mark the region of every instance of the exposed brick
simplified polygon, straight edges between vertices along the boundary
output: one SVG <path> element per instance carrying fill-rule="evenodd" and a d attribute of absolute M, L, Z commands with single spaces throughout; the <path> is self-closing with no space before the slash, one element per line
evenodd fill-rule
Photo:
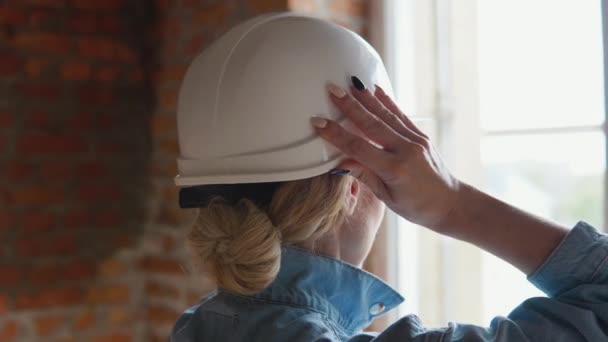
<path fill-rule="evenodd" d="M 70 37 L 65 34 L 61 34 L 45 32 L 19 32 L 14 39 L 14 43 L 17 48 L 27 50 L 45 52 L 59 54 L 66 54 L 70 51 L 71 45 Z"/>
<path fill-rule="evenodd" d="M 106 0 L 102 1 L 80 0 L 71 0 L 72 5 L 76 8 L 82 10 L 98 11 L 103 10 L 116 10 L 121 8 L 124 4 L 124 0 Z"/>
<path fill-rule="evenodd" d="M 64 80 L 73 81 L 87 80 L 91 77 L 92 71 L 90 65 L 86 63 L 78 62 L 74 62 L 70 63 L 66 63 L 62 68 L 62 76 Z"/>
<path fill-rule="evenodd" d="M 123 41 L 105 38 L 81 38 L 78 42 L 78 51 L 81 56 L 95 59 L 99 59 L 123 62 L 128 63 L 132 63 L 137 61 L 137 55 L 133 47 L 126 45 Z"/>
<path fill-rule="evenodd" d="M 93 127 L 94 119 L 92 113 L 87 111 L 88 112 L 81 112 L 69 119 L 66 123 L 66 128 L 73 131 L 85 131 L 90 129 Z"/>
<path fill-rule="evenodd" d="M 34 324 L 36 333 L 38 336 L 45 337 L 51 335 L 59 330 L 65 322 L 65 318 L 61 316 L 54 315 L 48 316 L 38 317 L 34 319 Z"/>
<path fill-rule="evenodd" d="M 5 265 L 0 265 L 0 287 L 12 286 L 16 284 L 20 281 L 21 277 L 21 272 L 19 268 L 15 266 Z"/>
<path fill-rule="evenodd" d="M 0 8 L 0 24 L 7 25 L 19 26 L 23 25 L 27 21 L 27 17 L 23 9 L 19 9 L 14 7 L 10 7 L 9 5 L 2 5 Z"/>
<path fill-rule="evenodd" d="M 156 137 L 160 137 L 170 135 L 174 136 L 176 131 L 176 120 L 175 116 L 163 115 L 154 115 L 151 121 L 152 131 L 152 135 Z"/>
<path fill-rule="evenodd" d="M 111 33 L 119 33 L 124 31 L 125 29 L 123 22 L 117 16 L 113 15 L 106 15 L 99 18 L 98 24 L 101 31 Z"/>
<path fill-rule="evenodd" d="M 120 333 L 112 333 L 110 334 L 102 335 L 95 338 L 93 342 L 131 342 L 132 340 L 132 336 L 128 334 Z"/>
<path fill-rule="evenodd" d="M 34 186 L 32 187 L 19 188 L 12 191 L 12 199 L 15 203 L 25 205 L 41 205 L 62 202 L 65 198 L 65 189 L 46 186 Z"/>
<path fill-rule="evenodd" d="M 147 282 L 145 289 L 146 297 L 151 298 L 164 298 L 176 300 L 179 296 L 179 293 L 177 289 L 171 286 L 161 284 L 153 282 Z"/>
<path fill-rule="evenodd" d="M 209 26 L 210 25 L 217 25 L 222 22 L 225 22 L 228 16 L 233 13 L 235 9 L 233 3 L 225 1 L 220 1 L 208 6 L 204 6 L 200 11 L 193 13 L 193 24 Z"/>
<path fill-rule="evenodd" d="M 114 187 L 105 185 L 84 185 L 78 188 L 78 199 L 85 201 L 117 201 L 121 199 L 123 195 L 122 191 L 118 187 Z"/>
<path fill-rule="evenodd" d="M 89 288 L 86 295 L 86 302 L 92 304 L 114 304 L 123 303 L 129 299 L 130 291 L 128 285 L 122 284 L 116 284 L 112 285 L 106 285 Z"/>
<path fill-rule="evenodd" d="M 181 314 L 171 309 L 159 306 L 152 306 L 147 309 L 146 314 L 146 319 L 154 323 L 163 324 L 173 324 L 179 316 Z"/>
<path fill-rule="evenodd" d="M 0 210 L 0 232 L 12 229 L 16 221 L 15 213 L 11 211 L 4 211 Z M 6 210 L 6 208 L 3 209 Z"/>
<path fill-rule="evenodd" d="M 187 70 L 187 65 L 178 64 L 176 65 L 170 65 L 163 66 L 163 68 L 154 73 L 154 81 L 160 83 L 170 82 L 172 81 L 181 82 Z"/>
<path fill-rule="evenodd" d="M 16 339 L 18 335 L 19 326 L 17 322 L 13 320 L 5 320 L 4 322 L 0 321 L 0 341 L 12 341 Z"/>
<path fill-rule="evenodd" d="M 17 255 L 24 257 L 57 256 L 74 254 L 77 248 L 76 241 L 74 236 L 66 236 L 62 237 L 57 237 L 52 239 L 36 237 L 21 238 L 17 240 L 16 245 Z"/>
<path fill-rule="evenodd" d="M 83 153 L 88 150 L 88 146 L 82 138 L 67 135 L 44 133 L 29 133 L 20 137 L 17 142 L 17 152 L 24 154 L 66 154 Z"/>
<path fill-rule="evenodd" d="M 38 292 L 28 293 L 21 293 L 16 296 L 15 305 L 17 309 L 22 310 L 35 309 L 52 308 L 69 306 L 81 304 L 83 297 L 82 292 L 76 288 L 48 288 Z"/>
<path fill-rule="evenodd" d="M 133 317 L 133 314 L 128 310 L 124 308 L 114 308 L 109 312 L 109 316 L 108 318 L 110 323 L 117 326 L 122 325 L 128 324 L 132 321 Z"/>
<path fill-rule="evenodd" d="M 16 75 L 20 73 L 22 69 L 23 65 L 23 61 L 18 56 L 9 54 L 0 55 L 0 76 Z"/>
<path fill-rule="evenodd" d="M 29 163 L 16 160 L 11 160 L 4 170 L 4 176 L 9 180 L 13 182 L 18 182 L 30 179 L 33 174 L 33 166 Z"/>
<path fill-rule="evenodd" d="M 140 66 L 136 66 L 128 73 L 127 78 L 130 82 L 137 83 L 142 82 L 144 79 L 144 71 Z"/>
<path fill-rule="evenodd" d="M 354 17 L 362 17 L 365 13 L 365 2 L 361 0 L 333 0 L 330 4 L 330 10 L 336 14 L 349 16 Z"/>
<path fill-rule="evenodd" d="M 97 31 L 98 25 L 97 15 L 93 13 L 86 13 L 78 12 L 70 18 L 69 17 L 68 26 L 72 31 L 80 33 L 94 33 Z"/>
<path fill-rule="evenodd" d="M 39 28 L 43 26 L 48 25 L 54 18 L 54 12 L 47 10 L 36 9 L 31 11 L 29 17 L 29 23 L 30 27 L 35 28 Z"/>
<path fill-rule="evenodd" d="M 0 112 L 0 129 L 10 128 L 13 124 L 13 119 L 11 113 L 7 112 Z"/>
<path fill-rule="evenodd" d="M 91 215 L 87 211 L 81 210 L 76 209 L 69 212 L 64 215 L 64 219 L 63 223 L 65 227 L 70 229 L 81 228 L 85 227 L 90 225 L 91 219 Z"/>
<path fill-rule="evenodd" d="M 105 87 L 83 87 L 79 89 L 79 100 L 81 104 L 98 106 L 99 105 L 111 105 L 115 99 L 114 95 L 111 88 Z"/>
<path fill-rule="evenodd" d="M 76 175 L 80 178 L 86 179 L 87 178 L 91 179 L 92 178 L 105 178 L 108 174 L 108 170 L 107 165 L 102 163 L 98 161 L 90 161 L 86 162 L 82 162 L 76 166 Z"/>
<path fill-rule="evenodd" d="M 150 272 L 172 274 L 185 274 L 179 262 L 176 260 L 164 257 L 159 257 L 147 256 L 142 259 L 139 264 L 141 268 L 145 271 Z"/>
<path fill-rule="evenodd" d="M 259 13 L 286 10 L 286 0 L 248 0 L 249 5 L 254 11 Z"/>
<path fill-rule="evenodd" d="M 121 73 L 121 69 L 115 66 L 103 66 L 98 69 L 95 75 L 95 77 L 98 81 L 105 82 L 112 82 L 116 80 L 120 75 Z"/>
<path fill-rule="evenodd" d="M 80 313 L 79 313 L 74 322 L 74 329 L 78 331 L 81 331 L 89 329 L 94 325 L 96 321 L 96 317 L 92 311 L 87 310 Z"/>
<path fill-rule="evenodd" d="M 37 58 L 36 58 L 28 60 L 25 64 L 25 72 L 29 78 L 36 78 L 40 77 L 40 76 L 49 65 L 49 61 L 45 59 Z"/>
<path fill-rule="evenodd" d="M 7 313 L 9 310 L 8 296 L 4 294 L 0 294 L 0 315 L 3 314 Z"/>
<path fill-rule="evenodd" d="M 44 180 L 55 181 L 65 181 L 73 179 L 74 173 L 74 169 L 70 161 L 58 160 L 52 160 L 41 163 L 39 170 L 40 174 L 40 178 Z"/>
<path fill-rule="evenodd" d="M 128 269 L 128 265 L 123 261 L 115 259 L 109 259 L 105 260 L 98 265 L 98 275 L 105 277 L 117 277 L 125 274 Z"/>
<path fill-rule="evenodd" d="M 47 231 L 55 227 L 56 221 L 56 217 L 54 214 L 35 211 L 33 211 L 24 215 L 22 219 L 22 230 L 29 233 L 38 233 L 42 232 Z"/>
<path fill-rule="evenodd" d="M 56 264 L 48 264 L 34 267 L 27 272 L 27 280 L 32 283 L 37 284 L 50 284 L 58 282 L 63 279 L 62 272 L 60 266 Z"/>
<path fill-rule="evenodd" d="M 65 265 L 62 269 L 62 273 L 66 280 L 71 280 L 78 281 L 93 278 L 96 272 L 96 266 L 93 262 L 75 261 Z"/>
<path fill-rule="evenodd" d="M 46 110 L 42 109 L 33 109 L 25 114 L 24 123 L 25 128 L 33 128 L 41 130 L 45 130 L 50 129 L 52 125 L 51 120 L 50 114 Z"/>
<path fill-rule="evenodd" d="M 60 91 L 56 86 L 52 85 L 48 85 L 35 84 L 31 83 L 29 84 L 22 84 L 18 86 L 18 90 L 24 95 L 32 100 L 44 100 L 51 101 L 56 100 L 60 95 Z"/>
<path fill-rule="evenodd" d="M 29 5 L 31 5 L 41 7 L 57 8 L 61 8 L 65 6 L 67 1 L 63 0 L 21 0 Z"/>

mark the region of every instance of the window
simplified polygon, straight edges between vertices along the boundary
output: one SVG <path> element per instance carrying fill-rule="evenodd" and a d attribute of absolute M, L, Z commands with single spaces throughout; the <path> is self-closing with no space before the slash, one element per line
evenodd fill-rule
<path fill-rule="evenodd" d="M 571 226 L 582 219 L 601 229 L 605 223 L 605 198 L 606 150 L 601 2 L 589 0 L 455 0 L 385 0 L 382 7 L 384 32 L 376 41 L 382 41 L 381 48 L 393 80 L 397 100 L 434 139 L 451 169 L 458 177 L 502 199 L 526 210 Z M 427 325 L 444 325 L 451 320 L 487 325 L 492 317 L 506 314 L 526 298 L 543 294 L 527 282 L 523 274 L 497 258 L 461 242 L 439 236 L 393 216 L 397 237 L 397 277 L 400 289 L 407 298 L 400 314 L 416 312 Z"/>

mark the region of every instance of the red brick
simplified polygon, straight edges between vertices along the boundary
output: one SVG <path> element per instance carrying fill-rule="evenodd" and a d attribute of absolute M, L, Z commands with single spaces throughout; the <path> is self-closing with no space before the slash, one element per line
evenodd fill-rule
<path fill-rule="evenodd" d="M 152 282 L 148 282 L 145 287 L 145 294 L 147 298 L 165 298 L 175 300 L 179 299 L 179 294 L 178 290 L 173 287 Z"/>
<path fill-rule="evenodd" d="M 79 33 L 94 33 L 97 31 L 98 23 L 96 14 L 82 13 L 76 13 L 78 14 L 70 18 L 68 22 L 68 26 L 70 30 Z"/>
<path fill-rule="evenodd" d="M 4 175 L 11 181 L 22 181 L 27 180 L 32 178 L 33 174 L 33 167 L 30 163 L 19 161 L 13 160 L 6 166 Z"/>
<path fill-rule="evenodd" d="M 15 285 L 20 281 L 21 275 L 20 269 L 14 266 L 4 265 L 0 265 L 0 286 L 11 286 Z"/>
<path fill-rule="evenodd" d="M 122 191 L 118 187 L 114 187 L 103 185 L 88 185 L 79 187 L 78 192 L 78 196 L 80 200 L 87 201 L 92 201 L 96 200 L 103 201 L 113 201 L 120 200 L 123 195 Z"/>
<path fill-rule="evenodd" d="M 175 260 L 169 258 L 148 256 L 142 259 L 139 264 L 141 269 L 145 271 L 150 272 L 172 274 L 185 274 L 179 262 Z"/>
<path fill-rule="evenodd" d="M 69 161 L 58 161 L 53 160 L 44 162 L 39 166 L 39 170 L 41 179 L 45 180 L 54 181 L 66 181 L 72 179 L 74 175 L 73 167 Z"/>
<path fill-rule="evenodd" d="M 42 109 L 34 109 L 25 114 L 24 125 L 27 128 L 33 128 L 43 130 L 51 129 L 50 128 L 52 125 L 51 118 L 49 114 L 46 110 Z"/>
<path fill-rule="evenodd" d="M 109 285 L 99 286 L 93 287 L 88 289 L 86 296 L 86 302 L 90 304 L 113 304 L 124 303 L 129 299 L 130 295 L 130 291 L 128 285 L 120 284 L 115 284 L 113 285 Z"/>
<path fill-rule="evenodd" d="M 197 54 L 201 52 L 205 46 L 207 42 L 204 35 L 202 34 L 197 34 L 191 39 L 186 44 L 185 50 L 184 52 L 189 55 L 193 55 Z"/>
<path fill-rule="evenodd" d="M 168 308 L 157 306 L 152 306 L 147 309 L 146 314 L 146 320 L 154 323 L 163 324 L 173 324 L 179 316 L 181 314 L 173 310 Z"/>
<path fill-rule="evenodd" d="M 98 265 L 98 271 L 97 271 L 100 276 L 107 277 L 116 277 L 122 275 L 126 273 L 128 269 L 128 265 L 123 261 L 115 259 L 109 259 L 105 260 Z"/>
<path fill-rule="evenodd" d="M 15 306 L 18 310 L 35 309 L 52 308 L 79 305 L 82 303 L 83 296 L 81 291 L 76 288 L 48 288 L 39 292 L 29 293 L 21 293 L 16 296 Z"/>
<path fill-rule="evenodd" d="M 90 262 L 76 261 L 70 263 L 66 265 L 62 268 L 62 273 L 66 280 L 70 280 L 79 281 L 93 278 L 96 272 L 96 265 Z"/>
<path fill-rule="evenodd" d="M 103 178 L 108 176 L 108 171 L 106 165 L 100 162 L 96 161 L 91 161 L 87 162 L 82 162 L 76 166 L 76 175 L 80 178 L 84 179 L 89 178 L 87 179 L 96 178 Z"/>
<path fill-rule="evenodd" d="M 52 20 L 55 16 L 56 15 L 52 12 L 47 10 L 32 10 L 29 17 L 29 23 L 31 27 L 35 28 L 39 28 L 43 26 L 48 24 L 50 20 Z"/>
<path fill-rule="evenodd" d="M 177 64 L 179 65 L 165 65 L 162 69 L 157 71 L 154 75 L 154 81 L 158 83 L 168 82 L 172 81 L 181 82 L 187 70 L 187 65 Z"/>
<path fill-rule="evenodd" d="M 23 61 L 18 56 L 7 54 L 3 54 L 5 55 L 0 55 L 0 76 L 4 76 L 13 75 L 20 73 L 22 69 L 23 65 Z"/>
<path fill-rule="evenodd" d="M 330 9 L 333 13 L 341 15 L 346 15 L 352 17 L 364 17 L 366 10 L 364 1 L 360 0 L 333 0 L 330 5 Z"/>
<path fill-rule="evenodd" d="M 47 68 L 49 64 L 49 61 L 45 59 L 35 58 L 27 61 L 25 65 L 25 71 L 28 77 L 31 78 L 37 78 L 44 72 L 45 68 Z"/>
<path fill-rule="evenodd" d="M 112 82 L 116 80 L 119 76 L 121 74 L 121 70 L 117 67 L 113 66 L 106 66 L 99 68 L 99 69 L 96 73 L 96 74 L 95 78 L 99 81 L 104 82 Z"/>
<path fill-rule="evenodd" d="M 127 218 L 125 216 L 114 210 L 106 210 L 101 212 L 97 213 L 95 220 L 96 225 L 102 227 L 111 227 L 120 225 L 126 222 Z"/>
<path fill-rule="evenodd" d="M 163 115 L 156 115 L 151 118 L 152 134 L 155 137 L 174 136 L 176 131 L 176 120 L 175 116 Z"/>
<path fill-rule="evenodd" d="M 60 282 L 63 278 L 62 271 L 59 265 L 53 264 L 49 264 L 51 265 L 46 265 L 34 267 L 27 273 L 27 279 L 30 283 L 37 284 L 46 284 Z"/>
<path fill-rule="evenodd" d="M 69 119 L 66 124 L 67 128 L 74 131 L 82 131 L 87 130 L 92 128 L 94 119 L 92 113 L 88 112 L 81 112 Z"/>
<path fill-rule="evenodd" d="M 123 333 L 113 333 L 109 334 L 102 335 L 95 337 L 95 338 L 93 342 L 129 342 L 133 341 L 131 335 Z"/>
<path fill-rule="evenodd" d="M 57 100 L 60 94 L 59 89 L 55 86 L 51 85 L 29 84 L 23 84 L 18 86 L 18 90 L 24 95 L 32 99 L 45 100 Z"/>
<path fill-rule="evenodd" d="M 17 255 L 25 257 L 55 256 L 70 255 L 75 253 L 77 248 L 75 237 L 71 236 L 62 237 L 50 239 L 46 239 L 35 237 L 21 238 L 17 240 L 16 245 Z"/>
<path fill-rule="evenodd" d="M 286 4 L 285 0 L 248 0 L 249 6 L 255 11 L 259 13 L 286 10 Z"/>
<path fill-rule="evenodd" d="M 109 313 L 109 322 L 114 325 L 123 325 L 128 324 L 132 321 L 133 317 L 133 315 L 129 310 L 122 308 L 114 308 L 116 309 L 112 309 Z"/>
<path fill-rule="evenodd" d="M 17 152 L 24 154 L 67 154 L 82 153 L 88 151 L 88 146 L 82 138 L 66 135 L 61 135 L 46 133 L 29 133 L 20 137 L 17 142 Z"/>
<path fill-rule="evenodd" d="M 111 33 L 119 33 L 125 31 L 124 25 L 120 18 L 114 15 L 106 15 L 101 17 L 100 17 L 98 22 L 100 30 L 104 32 Z"/>
<path fill-rule="evenodd" d="M 21 0 L 29 5 L 31 5 L 41 7 L 57 8 L 61 8 L 65 6 L 67 1 L 63 0 Z"/>
<path fill-rule="evenodd" d="M 41 212 L 29 212 L 25 214 L 22 220 L 22 230 L 28 233 L 32 233 L 48 231 L 55 227 L 56 221 L 56 217 L 54 214 Z"/>
<path fill-rule="evenodd" d="M 10 128 L 13 124 L 13 119 L 11 114 L 7 112 L 0 112 L 0 129 L 6 128 Z"/>
<path fill-rule="evenodd" d="M 144 79 L 144 72 L 142 68 L 138 66 L 134 66 L 136 67 L 133 67 L 131 72 L 129 72 L 127 77 L 130 82 L 137 83 L 142 82 Z"/>
<path fill-rule="evenodd" d="M 193 24 L 198 25 L 217 25 L 226 21 L 228 17 L 235 9 L 232 3 L 228 2 L 222 1 L 209 6 L 205 6 L 197 12 L 193 12 Z"/>
<path fill-rule="evenodd" d="M 74 327 L 73 325 L 74 330 L 81 331 L 86 330 L 94 326 L 96 319 L 94 313 L 91 311 L 84 311 L 79 314 L 74 322 Z"/>
<path fill-rule="evenodd" d="M 81 38 L 78 42 L 78 52 L 83 57 L 116 61 L 130 63 L 137 62 L 137 55 L 133 47 L 128 46 L 123 41 L 104 38 Z"/>
<path fill-rule="evenodd" d="M 13 191 L 12 194 L 12 200 L 18 204 L 31 205 L 42 205 L 60 202 L 65 200 L 65 189 L 46 186 L 34 186 L 32 187 L 20 188 Z"/>
<path fill-rule="evenodd" d="M 102 1 L 80 0 L 71 0 L 72 5 L 76 8 L 82 10 L 89 10 L 93 11 L 106 10 L 116 10 L 121 8 L 124 4 L 124 0 L 106 0 Z"/>
<path fill-rule="evenodd" d="M 64 80 L 73 81 L 78 81 L 90 79 L 92 72 L 90 65 L 86 63 L 78 62 L 73 62 L 71 63 L 67 63 L 63 65 L 62 70 L 62 76 Z"/>
<path fill-rule="evenodd" d="M 65 214 L 64 219 L 64 226 L 71 229 L 80 228 L 89 224 L 91 220 L 89 212 L 79 210 L 75 210 Z"/>
<path fill-rule="evenodd" d="M 34 323 L 36 334 L 43 337 L 48 336 L 56 332 L 61 328 L 65 321 L 65 318 L 57 315 L 48 316 L 38 317 L 34 319 Z"/>
<path fill-rule="evenodd" d="M 9 311 L 8 296 L 6 295 L 0 294 L 0 314 L 4 314 L 8 312 Z"/>
<path fill-rule="evenodd" d="M 111 88 L 103 87 L 84 87 L 79 90 L 79 100 L 82 104 L 87 105 L 110 105 L 114 103 L 114 95 Z"/>
<path fill-rule="evenodd" d="M 15 214 L 11 211 L 0 211 L 0 232 L 7 230 L 12 229 L 14 224 L 15 224 L 16 220 Z"/>
<path fill-rule="evenodd" d="M 61 34 L 45 32 L 19 32 L 14 39 L 14 43 L 17 48 L 27 50 L 45 52 L 59 54 L 67 54 L 70 50 L 71 46 L 70 37 L 66 34 Z"/>
<path fill-rule="evenodd" d="M 7 5 L 2 5 L 4 6 L 0 6 L 0 24 L 7 25 L 20 26 L 26 23 L 27 17 L 23 9 L 12 8 Z"/>
<path fill-rule="evenodd" d="M 11 320 L 7 320 L 3 322 L 0 322 L 0 341 L 12 341 L 17 338 L 19 327 L 16 321 Z"/>

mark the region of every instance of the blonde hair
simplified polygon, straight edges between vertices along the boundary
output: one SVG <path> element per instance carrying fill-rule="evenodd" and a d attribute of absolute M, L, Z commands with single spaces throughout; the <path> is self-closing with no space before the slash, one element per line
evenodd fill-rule
<path fill-rule="evenodd" d="M 220 289 L 244 295 L 257 293 L 265 288 L 275 279 L 280 267 L 282 245 L 296 245 L 300 243 L 315 241 L 327 232 L 343 222 L 345 209 L 345 196 L 348 190 L 348 178 L 325 174 L 311 178 L 286 182 L 277 188 L 267 209 L 261 209 L 249 199 L 241 199 L 234 206 L 221 197 L 214 197 L 207 206 L 200 209 L 194 225 L 188 235 L 188 243 L 195 260 L 195 264 L 214 277 Z"/>

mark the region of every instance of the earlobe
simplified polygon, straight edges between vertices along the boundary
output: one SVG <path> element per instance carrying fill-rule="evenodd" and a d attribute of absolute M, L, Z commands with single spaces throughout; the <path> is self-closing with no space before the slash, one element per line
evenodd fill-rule
<path fill-rule="evenodd" d="M 348 211 L 349 215 L 353 213 L 357 203 L 359 197 L 360 191 L 361 190 L 359 181 L 355 178 L 353 176 L 350 186 L 350 190 L 347 196 Z"/>

